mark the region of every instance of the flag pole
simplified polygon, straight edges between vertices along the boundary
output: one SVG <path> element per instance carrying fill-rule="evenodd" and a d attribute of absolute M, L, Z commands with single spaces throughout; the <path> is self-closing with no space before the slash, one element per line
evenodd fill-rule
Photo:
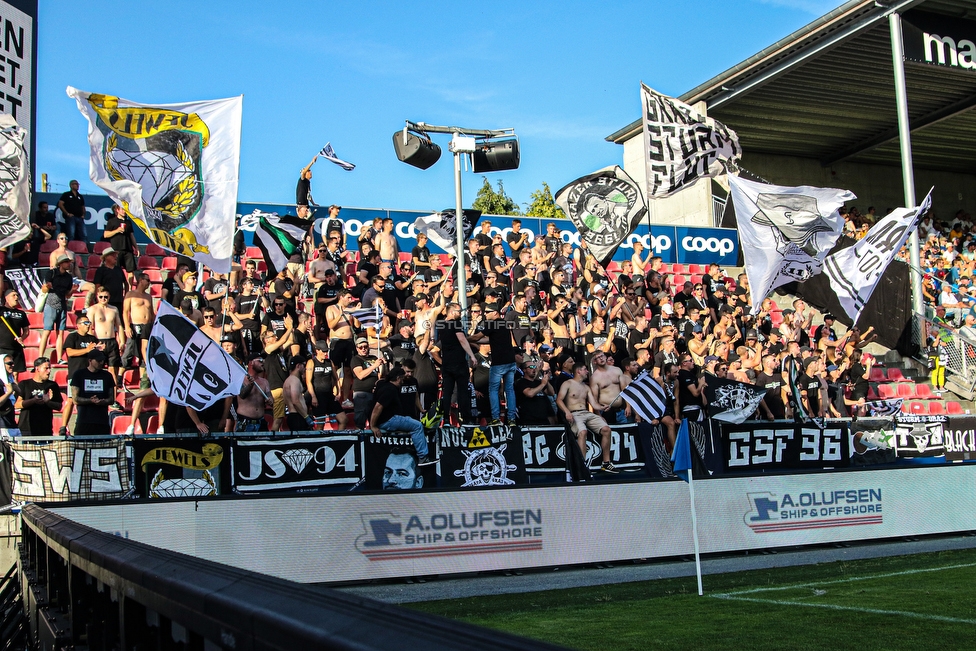
<path fill-rule="evenodd" d="M 702 569 L 701 571 L 700 550 L 698 533 L 693 474 L 692 468 L 688 470 L 688 480 L 691 508 L 691 517 L 692 523 L 696 570 L 698 593 L 699 596 L 703 596 Z"/>

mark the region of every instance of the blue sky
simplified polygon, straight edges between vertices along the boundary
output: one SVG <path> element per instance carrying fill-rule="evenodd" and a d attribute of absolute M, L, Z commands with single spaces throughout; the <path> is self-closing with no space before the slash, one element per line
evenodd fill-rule
<path fill-rule="evenodd" d="M 705 0 L 677 3 L 654 0 L 612 2 L 441 2 L 411 3 L 374 1 L 342 3 L 277 1 L 169 0 L 161 3 L 108 0 L 40 0 L 39 28 L 37 173 L 47 172 L 53 191 L 63 191 L 72 177 L 80 180 L 83 193 L 99 191 L 88 177 L 86 123 L 64 91 L 67 85 L 147 103 L 167 103 L 244 95 L 239 201 L 285 203 L 293 201 L 297 173 L 328 140 L 339 156 L 358 165 L 352 173 L 322 160 L 314 167 L 313 194 L 319 204 L 415 210 L 440 209 L 454 204 L 453 167 L 445 136 L 434 137 L 444 152 L 437 165 L 424 172 L 396 160 L 391 135 L 408 120 L 481 129 L 514 127 L 522 144 L 519 170 L 486 175 L 493 184 L 502 179 L 506 192 L 522 205 L 545 181 L 555 190 L 576 177 L 622 161 L 622 148 L 603 139 L 639 116 L 639 81 L 667 94 L 680 95 L 840 5 L 839 0 Z M 469 171 L 463 175 L 464 203 L 470 205 L 483 179 Z"/>

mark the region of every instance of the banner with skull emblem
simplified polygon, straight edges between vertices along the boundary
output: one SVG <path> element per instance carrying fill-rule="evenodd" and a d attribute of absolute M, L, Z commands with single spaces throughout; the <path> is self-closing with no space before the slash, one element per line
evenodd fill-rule
<path fill-rule="evenodd" d="M 31 236 L 31 229 L 29 225 L 30 211 L 30 187 L 29 164 L 25 146 L 27 139 L 27 130 L 17 125 L 15 118 L 5 114 L 0 114 L 0 249 Z"/>
<path fill-rule="evenodd" d="M 844 222 L 838 211 L 844 203 L 857 197 L 848 190 L 804 186 L 792 187 L 763 184 L 728 175 L 744 259 L 745 268 L 750 284 L 753 316 L 759 312 L 763 300 L 777 287 L 792 282 L 802 282 L 821 272 L 824 259 L 842 234 Z"/>
<path fill-rule="evenodd" d="M 167 249 L 195 260 L 221 273 L 230 273 L 235 223 L 239 168 L 242 97 L 178 104 L 146 105 L 109 95 L 90 93 L 68 86 L 67 91 L 89 123 L 90 178 L 122 207 L 152 241 Z"/>
<path fill-rule="evenodd" d="M 213 340 L 167 302 L 161 300 L 149 340 L 147 354 L 147 370 L 153 391 L 160 397 L 175 405 L 187 406 L 197 411 L 202 411 L 215 403 L 218 399 L 239 395 L 246 371 Z"/>

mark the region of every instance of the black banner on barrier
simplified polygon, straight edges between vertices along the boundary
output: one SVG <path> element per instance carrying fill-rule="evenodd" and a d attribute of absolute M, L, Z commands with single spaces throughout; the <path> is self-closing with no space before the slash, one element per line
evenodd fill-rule
<path fill-rule="evenodd" d="M 443 428 L 437 431 L 438 448 L 441 456 L 439 465 L 442 486 L 461 487 L 508 486 L 528 483 L 523 457 L 519 450 L 520 429 L 503 426 L 484 427 L 466 426 L 462 428 Z"/>
<path fill-rule="evenodd" d="M 827 421 L 824 429 L 800 424 L 781 422 L 766 423 L 756 422 L 722 426 L 725 468 L 729 472 L 761 472 L 769 470 L 812 469 L 846 467 L 850 465 L 849 427 L 847 422 Z"/>
<path fill-rule="evenodd" d="M 946 450 L 944 440 L 944 426 L 948 420 L 946 415 L 928 415 L 900 414 L 895 417 L 895 427 L 893 445 L 898 458 L 924 458 L 945 456 Z"/>
<path fill-rule="evenodd" d="M 230 439 L 170 439 L 142 440 L 138 439 L 133 442 L 133 451 L 135 470 L 135 483 L 139 497 L 147 498 L 190 497 L 209 497 L 229 493 L 229 461 Z"/>
<path fill-rule="evenodd" d="M 858 419 L 849 425 L 852 443 L 851 460 L 851 466 L 869 466 L 893 463 L 897 460 L 894 446 L 895 428 L 893 419 L 889 417 L 870 417 Z"/>
<path fill-rule="evenodd" d="M 130 490 L 130 479 L 124 441 L 120 440 L 65 440 L 42 444 L 12 442 L 9 444 L 12 466 L 12 500 L 39 502 L 43 501 L 100 500 L 122 498 Z"/>
<path fill-rule="evenodd" d="M 279 439 L 237 439 L 231 449 L 231 482 L 235 491 L 242 493 L 260 493 L 277 490 L 288 490 L 302 492 L 317 491 L 329 487 L 354 486 L 362 480 L 364 472 L 364 445 L 357 434 L 316 437 L 299 437 Z"/>
<path fill-rule="evenodd" d="M 946 461 L 961 461 L 976 460 L 976 416 L 953 416 L 948 419 L 943 432 L 944 438 Z"/>
<path fill-rule="evenodd" d="M 437 487 L 437 464 L 419 466 L 416 450 L 409 437 L 385 436 L 377 437 L 370 434 L 365 439 L 365 470 L 362 484 L 366 489 L 377 490 L 410 490 Z M 428 437 L 429 456 L 433 456 L 435 449 L 434 442 Z"/>
<path fill-rule="evenodd" d="M 0 506 L 6 505 L 12 503 L 12 487 L 11 448 L 8 442 L 4 441 L 0 441 Z"/>
<path fill-rule="evenodd" d="M 521 430 L 522 456 L 526 472 L 530 474 L 557 473 L 566 474 L 566 450 L 563 442 L 564 426 L 532 427 Z M 642 470 L 645 466 L 645 451 L 639 440 L 636 424 L 611 426 L 610 459 L 617 469 L 628 471 Z M 598 470 L 602 462 L 602 446 L 598 436 L 588 433 L 585 459 L 591 470 Z"/>

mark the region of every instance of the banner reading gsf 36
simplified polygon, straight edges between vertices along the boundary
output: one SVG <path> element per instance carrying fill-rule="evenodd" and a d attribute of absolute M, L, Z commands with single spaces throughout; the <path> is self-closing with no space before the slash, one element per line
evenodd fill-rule
<path fill-rule="evenodd" d="M 89 123 L 90 175 L 93 181 L 126 210 L 136 224 L 158 245 L 207 265 L 217 272 L 230 273 L 235 220 L 240 146 L 242 97 L 208 101 L 150 106 L 109 95 L 90 93 L 69 87 L 67 91 Z"/>

